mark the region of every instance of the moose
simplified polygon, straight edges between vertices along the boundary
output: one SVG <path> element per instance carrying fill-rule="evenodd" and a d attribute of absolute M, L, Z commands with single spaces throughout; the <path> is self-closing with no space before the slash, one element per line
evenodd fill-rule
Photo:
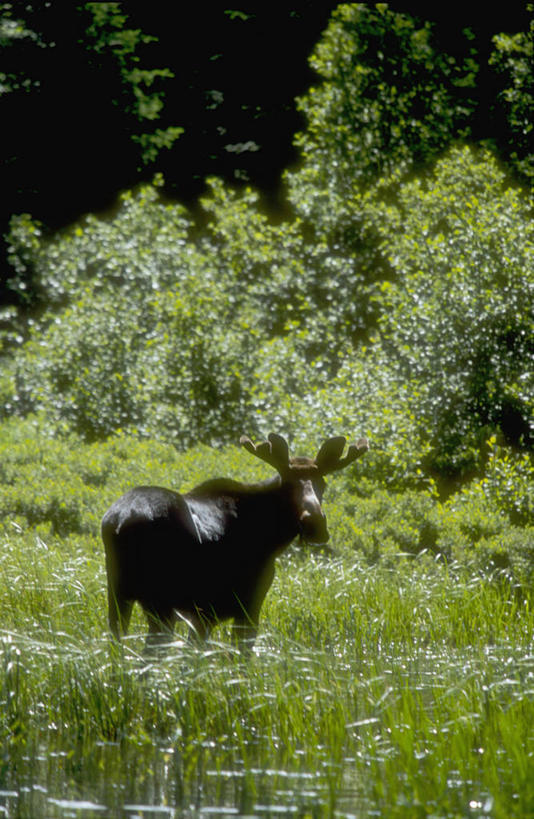
<path fill-rule="evenodd" d="M 349 446 L 343 458 L 346 440 L 343 436 L 329 438 L 322 444 L 315 459 L 301 456 L 290 458 L 288 444 L 282 436 L 272 432 L 265 441 L 256 446 L 248 436 L 241 436 L 240 443 L 250 453 L 273 467 L 279 475 L 264 482 L 248 484 L 225 478 L 208 479 L 184 495 L 155 485 L 133 488 L 113 503 L 103 517 L 102 534 L 106 556 L 109 627 L 117 641 L 127 633 L 134 601 L 141 604 L 148 623 L 145 652 L 149 654 L 172 637 L 175 623 L 180 618 L 188 623 L 190 640 L 204 641 L 218 622 L 233 619 L 233 633 L 241 650 L 250 651 L 256 637 L 261 606 L 274 578 L 275 560 L 298 534 L 310 544 L 321 545 L 328 541 L 329 534 L 321 502 L 326 485 L 324 476 L 348 466 L 368 449 L 368 440 L 362 439 Z"/>

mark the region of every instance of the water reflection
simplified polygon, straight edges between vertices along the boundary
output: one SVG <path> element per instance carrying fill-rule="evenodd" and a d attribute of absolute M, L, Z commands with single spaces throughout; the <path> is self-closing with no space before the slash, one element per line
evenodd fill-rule
<path fill-rule="evenodd" d="M 56 758 L 56 764 L 42 754 L 37 757 L 19 759 L 14 768 L 13 782 L 17 782 L 17 787 L 0 791 L 0 816 L 27 818 L 46 817 L 50 819 L 90 819 L 104 816 L 119 819 L 142 819 L 153 817 L 175 819 L 179 817 L 240 816 L 254 817 L 289 816 L 321 817 L 328 815 L 329 797 L 319 772 L 237 767 L 233 768 L 200 770 L 186 782 L 183 776 L 183 761 L 167 748 L 138 749 L 130 772 L 125 761 L 134 751 L 111 743 L 106 746 L 101 744 L 86 758 Z M 344 816 L 343 811 L 337 811 L 336 816 Z M 348 799 L 348 793 L 338 795 Z"/>

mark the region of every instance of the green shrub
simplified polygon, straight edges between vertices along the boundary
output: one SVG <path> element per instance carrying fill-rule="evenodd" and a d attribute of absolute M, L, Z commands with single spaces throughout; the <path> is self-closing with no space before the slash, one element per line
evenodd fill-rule
<path fill-rule="evenodd" d="M 103 439 L 121 430 L 177 442 L 185 449 L 201 437 L 206 442 L 236 440 L 243 427 L 245 385 L 253 359 L 249 351 L 251 344 L 245 329 L 240 335 L 232 326 L 224 300 L 214 283 L 211 290 L 192 281 L 183 281 L 179 287 L 141 302 L 120 291 L 112 301 L 105 295 L 88 288 L 83 298 L 57 315 L 47 329 L 34 331 L 16 361 L 12 378 L 17 401 L 12 403 L 33 412 L 44 411 L 55 428 L 66 432 L 73 431 L 88 441 Z"/>
<path fill-rule="evenodd" d="M 422 552 L 435 553 L 438 535 L 439 515 L 436 500 L 426 493 L 410 491 L 401 493 L 377 491 L 366 498 L 345 498 L 344 503 L 345 512 L 351 516 L 354 525 L 352 544 L 352 548 L 363 553 L 367 561 L 373 563 L 381 561 L 388 557 L 403 555 L 416 555 Z"/>
<path fill-rule="evenodd" d="M 183 206 L 163 204 L 159 196 L 159 189 L 163 183 L 162 177 L 156 177 L 152 185 L 142 185 L 121 195 L 119 206 L 112 219 L 102 219 L 91 215 L 47 241 L 43 240 L 41 227 L 26 215 L 12 217 L 10 236 L 10 261 L 16 275 L 12 287 L 23 287 L 22 296 L 28 289 L 27 278 L 31 269 L 32 286 L 27 298 L 47 306 L 61 307 L 79 298 L 89 284 L 93 284 L 96 291 L 105 290 L 111 299 L 119 291 L 125 296 L 136 298 L 150 296 L 179 279 L 184 258 L 192 256 L 192 248 L 183 253 L 191 228 L 191 223 Z"/>
<path fill-rule="evenodd" d="M 219 475 L 252 480 L 270 475 L 273 471 L 258 463 L 237 446 L 221 451 L 198 445 L 183 453 L 171 444 L 119 435 L 101 443 L 85 444 L 72 435 L 65 439 L 51 438 L 49 425 L 42 416 L 21 421 L 15 418 L 0 426 L 0 517 L 9 531 L 14 524 L 22 529 L 33 528 L 44 537 L 51 535 L 66 538 L 72 534 L 89 534 L 98 542 L 101 517 L 110 503 L 132 486 L 146 484 L 167 485 L 183 492 L 205 479 Z"/>
<path fill-rule="evenodd" d="M 98 510 L 97 491 L 72 465 L 71 447 L 75 444 L 73 439 L 66 443 L 30 437 L 15 445 L 2 427 L 3 434 L 0 443 L 0 517 L 7 522 L 25 526 L 38 527 L 43 524 L 55 534 L 64 537 L 71 533 L 87 533 L 95 530 L 95 514 Z"/>
<path fill-rule="evenodd" d="M 534 529 L 532 524 L 519 526 L 511 522 L 504 509 L 499 508 L 480 486 L 467 489 L 442 503 L 430 492 L 408 490 L 403 492 L 368 488 L 368 492 L 354 495 L 346 484 L 341 484 L 325 503 L 331 529 L 334 534 L 332 544 L 334 551 L 354 550 L 369 564 L 382 563 L 396 568 L 401 558 L 427 555 L 430 560 L 464 567 L 488 577 L 504 578 L 513 585 L 530 588 L 534 575 Z"/>
<path fill-rule="evenodd" d="M 436 547 L 449 559 L 465 565 L 470 565 L 483 572 L 505 577 L 514 584 L 531 586 L 534 567 L 534 532 L 531 515 L 529 524 L 523 521 L 521 525 L 517 525 L 513 509 L 507 502 L 500 504 L 497 495 L 489 491 L 485 480 L 472 484 L 451 498 L 441 506 L 440 515 L 441 520 Z"/>
<path fill-rule="evenodd" d="M 161 204 L 156 185 L 123 195 L 121 208 L 109 222 L 90 219 L 46 245 L 30 227 L 19 225 L 52 309 L 27 323 L 27 342 L 6 362 L 0 384 L 4 415 L 44 412 L 56 432 L 78 434 L 88 443 L 123 431 L 135 436 L 171 441 L 184 450 L 200 441 L 217 445 L 235 442 L 243 431 L 260 436 L 274 429 L 289 436 L 295 446 L 313 445 L 330 433 L 369 437 L 372 448 L 358 476 L 398 489 L 428 487 L 435 479 L 447 492 L 462 480 L 483 476 L 491 435 L 525 453 L 532 448 L 534 407 L 534 267 L 530 200 L 508 181 L 491 154 L 456 147 L 429 169 L 406 180 L 397 169 L 343 201 L 348 227 L 352 218 L 357 242 L 336 238 L 319 218 L 313 232 L 303 217 L 275 226 L 261 213 L 257 195 L 247 188 L 238 195 L 214 180 L 203 204 L 209 215 L 208 227 L 193 241 L 183 210 Z M 514 500 L 501 479 L 496 494 L 506 493 L 519 521 L 525 519 L 530 493 Z"/>
<path fill-rule="evenodd" d="M 485 440 L 496 430 L 510 445 L 532 448 L 534 408 L 534 280 L 533 229 L 529 202 L 519 189 L 512 187 L 489 153 L 478 154 L 468 149 L 456 149 L 437 163 L 433 172 L 399 187 L 395 204 L 377 206 L 376 227 L 383 237 L 383 250 L 399 273 L 398 283 L 390 283 L 382 287 L 382 307 L 379 331 L 396 382 L 410 385 L 418 397 L 415 402 L 420 422 L 427 425 L 431 449 L 425 467 L 439 476 L 469 476 L 484 466 Z"/>
<path fill-rule="evenodd" d="M 290 175 L 291 198 L 299 212 L 324 226 L 348 234 L 355 215 L 348 204 L 357 189 L 373 183 L 377 177 L 401 168 L 408 170 L 442 151 L 452 138 L 462 132 L 473 104 L 468 95 L 474 64 L 467 40 L 458 45 L 458 54 L 465 53 L 459 60 L 436 49 L 432 26 L 388 8 L 386 4 L 373 5 L 346 3 L 337 8 L 310 59 L 310 64 L 322 81 L 297 101 L 307 120 L 307 129 L 296 137 L 304 158 L 303 168 Z M 463 82 L 464 94 L 457 91 Z"/>
<path fill-rule="evenodd" d="M 532 456 L 526 453 L 514 453 L 496 443 L 494 436 L 488 442 L 489 455 L 483 478 L 471 488 L 465 489 L 466 493 L 480 489 L 489 502 L 508 516 L 511 522 L 517 525 L 531 525 L 534 521 L 534 462 Z"/>
<path fill-rule="evenodd" d="M 532 588 L 534 577 L 534 525 L 522 528 L 516 527 L 510 528 L 497 535 L 482 538 L 477 545 L 475 553 L 478 564 L 489 570 L 493 570 L 497 576 L 501 576 L 517 586 L 524 588 Z"/>
<path fill-rule="evenodd" d="M 211 477 L 225 476 L 249 482 L 271 477 L 274 471 L 237 446 L 215 449 L 198 444 L 184 452 L 170 444 L 121 434 L 104 441 L 86 445 L 74 436 L 59 440 L 50 437 L 50 427 L 42 416 L 21 421 L 15 418 L 0 426 L 0 536 L 12 541 L 15 536 L 40 538 L 44 543 L 56 541 L 66 545 L 84 537 L 86 554 L 101 554 L 100 521 L 107 507 L 124 492 L 135 485 L 165 485 L 182 492 Z M 505 578 L 511 583 L 525 587 L 532 583 L 534 562 L 532 517 L 523 520 L 521 526 L 514 522 L 514 510 L 506 494 L 500 504 L 495 481 L 474 483 L 442 504 L 433 489 L 400 489 L 400 482 L 386 490 L 370 478 L 363 459 L 346 471 L 328 477 L 324 506 L 330 527 L 332 554 L 345 556 L 355 553 L 367 564 L 381 563 L 394 569 L 405 560 L 426 555 L 428 560 L 469 567 L 487 575 Z M 293 445 L 292 452 L 314 455 L 320 439 Z M 504 455 L 495 447 L 494 457 L 500 460 Z"/>

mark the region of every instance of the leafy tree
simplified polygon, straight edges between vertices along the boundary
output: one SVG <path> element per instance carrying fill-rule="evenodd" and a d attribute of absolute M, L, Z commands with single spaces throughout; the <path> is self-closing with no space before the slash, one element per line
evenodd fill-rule
<path fill-rule="evenodd" d="M 365 327 L 368 320 L 363 278 L 355 267 L 352 259 L 334 251 L 323 241 L 311 241 L 305 223 L 299 218 L 273 225 L 261 210 L 258 194 L 249 188 L 237 192 L 229 190 L 218 180 L 211 179 L 209 195 L 200 200 L 210 217 L 201 245 L 217 266 L 219 279 L 226 281 L 227 297 L 235 305 L 240 305 L 253 316 L 260 335 L 272 338 L 292 335 L 304 361 L 321 360 L 326 373 L 334 374 L 340 365 L 340 350 L 346 342 L 352 342 Z M 354 297 L 361 284 L 361 291 Z"/>
<path fill-rule="evenodd" d="M 531 452 L 534 441 L 534 345 L 534 262 L 531 200 L 512 184 L 491 153 L 467 148 L 454 148 L 429 170 L 401 183 L 396 175 L 381 180 L 359 197 L 357 214 L 376 235 L 377 248 L 391 267 L 392 277 L 381 284 L 376 300 L 378 323 L 367 344 L 353 347 L 337 343 L 340 366 L 333 377 L 318 379 L 314 361 L 307 393 L 290 388 L 291 377 L 299 371 L 294 357 L 299 336 L 293 331 L 284 341 L 284 351 L 276 343 L 270 344 L 262 370 L 274 378 L 262 380 L 261 395 L 253 389 L 253 396 L 267 416 L 275 413 L 298 436 L 314 426 L 326 435 L 338 429 L 356 428 L 370 437 L 374 445 L 361 471 L 396 485 L 422 485 L 430 475 L 439 480 L 442 490 L 449 491 L 459 480 L 483 473 L 488 451 L 486 441 L 492 436 L 518 452 Z"/>
<path fill-rule="evenodd" d="M 306 55 L 328 19 L 329 5 L 297 0 L 288 7 L 271 5 L 245 13 L 229 10 L 225 4 L 211 3 L 208 10 L 197 4 L 181 4 L 178 26 L 173 4 L 65 3 L 52 0 L 46 3 L 0 5 L 0 48 L 2 52 L 0 95 L 3 206 L 0 210 L 0 244 L 11 215 L 31 214 L 48 232 L 67 226 L 87 212 L 101 212 L 113 207 L 118 192 L 150 180 L 156 172 L 164 172 L 167 194 L 191 203 L 204 191 L 204 177 L 216 173 L 235 183 L 252 178 L 276 197 L 281 167 L 296 155 L 290 141 L 299 119 L 292 100 L 310 81 Z M 5 289 L 5 248 L 0 245 L 0 301 L 10 301 L 11 292 Z M 284 77 L 283 88 L 274 80 L 274 73 Z M 272 64 L 273 42 L 276 46 L 276 67 Z"/>
<path fill-rule="evenodd" d="M 467 133 L 469 114 L 475 102 L 464 92 L 475 84 L 476 64 L 467 58 L 461 62 L 436 49 L 430 23 L 420 24 L 410 16 L 389 9 L 387 5 L 340 4 L 309 61 L 322 80 L 297 102 L 306 119 L 307 128 L 295 138 L 304 160 L 304 169 L 288 176 L 293 204 L 298 212 L 319 222 L 323 231 L 330 225 L 343 228 L 344 216 L 348 219 L 347 231 L 354 231 L 354 213 L 350 204 L 356 190 L 368 187 L 376 178 L 400 169 L 407 171 L 431 159 L 456 136 Z"/>
<path fill-rule="evenodd" d="M 383 285 L 379 335 L 398 383 L 411 383 L 418 392 L 418 413 L 425 419 L 433 446 L 429 465 L 440 474 L 459 475 L 480 468 L 486 438 L 497 431 L 511 445 L 531 449 L 534 438 L 531 422 L 534 415 L 534 258 L 531 202 L 516 188 L 511 186 L 491 154 L 466 148 L 454 150 L 436 164 L 434 171 L 399 187 L 395 204 L 379 204 L 374 217 L 376 228 L 382 237 L 382 248 L 400 274 L 397 282 Z"/>
<path fill-rule="evenodd" d="M 501 76 L 503 82 L 497 98 L 504 110 L 504 120 L 508 126 L 504 140 L 504 147 L 514 166 L 521 176 L 532 183 L 534 176 L 534 38 L 534 5 L 528 4 L 531 19 L 529 30 L 512 34 L 502 33 L 494 36 L 494 50 L 489 62 Z"/>
<path fill-rule="evenodd" d="M 430 162 L 455 137 L 469 133 L 468 118 L 475 104 L 472 95 L 477 69 L 466 42 L 465 52 L 454 57 L 439 50 L 431 23 L 421 23 L 406 14 L 390 10 L 387 5 L 340 4 L 309 60 L 322 81 L 297 101 L 306 119 L 306 129 L 295 137 L 303 159 L 301 167 L 286 174 L 290 201 L 302 223 L 300 230 L 322 268 L 324 280 L 332 278 L 331 303 L 353 343 L 367 342 L 378 320 L 377 297 L 381 283 L 394 279 L 397 274 L 382 251 L 374 223 L 366 218 L 364 197 L 380 177 L 394 174 L 401 178 Z"/>
<path fill-rule="evenodd" d="M 135 191 L 127 191 L 120 196 L 115 217 L 109 220 L 90 215 L 52 239 L 47 239 L 40 224 L 25 215 L 12 217 L 9 238 L 9 258 L 14 274 L 9 282 L 11 288 L 32 307 L 61 308 L 83 293 L 86 283 L 93 282 L 97 291 L 105 289 L 111 299 L 116 288 L 122 288 L 125 293 L 136 296 L 152 294 L 180 278 L 180 253 L 190 236 L 192 224 L 185 208 L 177 204 L 164 204 L 159 195 L 163 180 L 157 175 L 151 185 L 140 185 Z"/>
<path fill-rule="evenodd" d="M 307 245 L 302 220 L 276 226 L 267 222 L 252 191 L 231 193 L 215 180 L 204 204 L 210 216 L 209 229 L 194 241 L 185 211 L 159 201 L 157 184 L 126 194 L 113 221 L 89 218 L 52 243 L 42 243 L 33 223 L 18 223 L 20 254 L 31 258 L 44 300 L 56 307 L 29 326 L 30 339 L 5 371 L 2 387 L 4 410 L 22 414 L 42 409 L 59 429 L 73 429 L 88 439 L 105 437 L 119 428 L 179 441 L 182 446 L 198 439 L 211 442 L 234 440 L 240 429 L 283 428 L 297 440 L 347 429 L 373 438 L 373 452 L 362 469 L 397 485 L 420 485 L 426 475 L 455 478 L 483 469 L 486 439 L 496 433 L 519 450 L 531 448 L 533 329 L 532 235 L 529 200 L 508 182 L 492 155 L 467 148 L 453 150 L 430 170 L 406 182 L 387 176 L 359 197 L 360 212 L 393 276 L 373 291 L 378 324 L 366 344 L 355 344 L 350 329 L 359 296 L 357 272 L 348 265 L 342 300 L 335 291 L 340 277 L 324 275 L 328 251 L 321 243 Z"/>
<path fill-rule="evenodd" d="M 532 202 L 510 183 L 491 152 L 456 146 L 443 155 L 443 148 L 467 126 L 477 64 L 448 57 L 435 48 L 432 29 L 386 7 L 340 6 L 313 59 L 326 80 L 302 100 L 310 126 L 300 137 L 304 165 L 287 175 L 294 219 L 276 224 L 262 212 L 260 196 L 253 189 L 230 190 L 221 180 L 211 179 L 202 203 L 206 217 L 197 231 L 185 209 L 161 200 L 162 178 L 124 194 L 112 219 L 89 217 L 47 242 L 38 223 L 23 215 L 11 221 L 12 287 L 35 308 L 16 344 L 20 347 L 4 364 L 0 386 L 5 414 L 43 412 L 57 431 L 74 430 L 87 440 L 104 438 L 120 429 L 175 441 L 183 448 L 200 439 L 211 444 L 234 440 L 244 429 L 253 434 L 281 428 L 299 444 L 340 431 L 371 437 L 374 446 L 360 473 L 398 487 L 417 487 L 483 472 L 489 437 L 523 452 L 531 450 L 534 394 Z M 493 493 L 504 499 L 506 475 L 531 473 L 514 462 L 499 471 Z"/>
<path fill-rule="evenodd" d="M 5 371 L 1 389 L 4 412 L 22 414 L 43 410 L 58 431 L 73 430 L 87 440 L 102 439 L 120 429 L 135 430 L 136 434 L 177 440 L 183 448 L 199 440 L 215 442 L 233 437 L 242 429 L 243 406 L 254 360 L 249 328 L 228 298 L 224 280 L 218 281 L 212 261 L 186 240 L 191 226 L 181 207 L 163 204 L 158 197 L 158 179 L 155 184 L 122 195 L 122 207 L 110 222 L 90 217 L 53 242 L 40 242 L 34 223 L 18 221 L 19 264 L 24 253 L 31 261 L 37 280 L 34 285 L 50 308 L 29 321 L 27 341 Z"/>
<path fill-rule="evenodd" d="M 0 98 L 9 113 L 18 104 L 22 112 L 39 111 L 39 104 L 51 104 L 55 96 L 67 99 L 66 79 L 69 83 L 71 102 L 87 106 L 86 120 L 96 114 L 91 105 L 111 106 L 118 109 L 124 117 L 123 126 L 133 141 L 141 145 L 140 161 L 151 161 L 160 147 L 169 147 L 181 132 L 180 127 L 154 133 L 139 133 L 140 128 L 159 118 L 164 104 L 164 88 L 162 81 L 174 78 L 169 68 L 144 68 L 141 60 L 149 44 L 157 42 L 158 38 L 128 26 L 128 16 L 119 2 L 89 3 L 68 9 L 52 2 L 43 6 L 18 8 L 9 3 L 0 3 L 0 44 L 4 53 L 3 71 L 1 75 Z M 69 76 L 60 77 L 66 66 L 68 64 Z M 105 84 L 108 93 L 99 100 Z M 10 122 L 10 129 L 15 137 L 14 123 Z M 94 88 L 90 94 L 89 74 Z M 27 118 L 23 117 L 22 126 L 27 125 Z M 24 19 L 18 16 L 23 11 Z"/>
<path fill-rule="evenodd" d="M 182 449 L 201 441 L 212 444 L 238 437 L 243 428 L 244 383 L 250 378 L 251 357 L 247 348 L 247 336 L 226 325 L 228 316 L 214 282 L 208 290 L 195 276 L 144 301 L 119 290 L 112 301 L 107 294 L 88 287 L 84 297 L 60 313 L 44 332 L 33 333 L 12 368 L 12 407 L 18 412 L 44 412 L 50 423 L 61 433 L 73 431 L 86 441 L 103 439 L 123 428 L 139 436 L 175 441 Z"/>
<path fill-rule="evenodd" d="M 158 120 L 163 109 L 165 93 L 161 81 L 173 79 L 173 72 L 168 68 L 148 69 L 141 66 L 138 51 L 144 46 L 157 41 L 157 37 L 145 34 L 139 30 L 127 27 L 128 17 L 120 3 L 88 2 L 84 7 L 92 19 L 86 30 L 87 46 L 91 56 L 91 66 L 111 77 L 117 76 L 117 71 L 107 65 L 110 60 L 118 65 L 120 82 L 117 97 L 111 100 L 116 105 L 122 105 L 124 111 L 133 117 L 130 138 L 140 146 L 140 158 L 143 165 L 153 162 L 162 148 L 170 148 L 183 131 L 182 127 L 174 126 L 139 132 L 139 127 Z"/>

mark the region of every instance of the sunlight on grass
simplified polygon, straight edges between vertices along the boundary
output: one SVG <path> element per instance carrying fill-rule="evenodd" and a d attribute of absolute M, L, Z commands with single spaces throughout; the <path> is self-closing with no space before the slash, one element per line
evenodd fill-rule
<path fill-rule="evenodd" d="M 166 807 L 172 817 L 202 811 L 254 814 L 355 815 L 524 816 L 534 803 L 533 766 L 534 684 L 533 625 L 530 601 L 474 575 L 423 558 L 409 563 L 400 558 L 396 568 L 367 567 L 349 557 L 330 560 L 297 552 L 280 562 L 277 580 L 266 602 L 262 631 L 253 658 L 245 664 L 230 643 L 228 626 L 221 626 L 203 651 L 186 646 L 182 631 L 159 662 L 148 665 L 141 658 L 144 624 L 137 612 L 132 635 L 120 650 L 106 637 L 104 579 L 101 559 L 73 540 L 70 550 L 21 534 L 3 543 L 0 650 L 0 738 L 5 766 L 0 804 L 22 816 L 105 815 L 134 815 L 128 805 Z"/>

